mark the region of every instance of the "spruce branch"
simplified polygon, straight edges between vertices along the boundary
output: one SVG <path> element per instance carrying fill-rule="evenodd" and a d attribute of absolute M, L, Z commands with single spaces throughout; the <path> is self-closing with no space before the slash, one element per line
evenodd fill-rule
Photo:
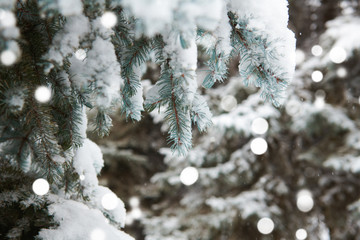
<path fill-rule="evenodd" d="M 122 65 L 121 63 L 122 69 L 122 76 L 125 81 L 124 82 L 123 93 L 131 97 L 136 94 L 136 93 L 141 87 L 139 76 L 134 72 L 134 67 L 138 67 L 148 59 L 150 51 L 151 51 L 150 46 L 149 40 L 142 38 L 143 39 L 136 40 L 132 42 L 131 46 L 126 48 L 122 53 Z"/>
<path fill-rule="evenodd" d="M 110 116 L 104 110 L 98 109 L 98 110 L 95 121 L 95 127 L 94 131 L 101 137 L 108 136 L 110 132 L 110 128 L 112 127 L 112 120 Z"/>
<path fill-rule="evenodd" d="M 206 88 L 211 88 L 214 84 L 216 82 L 223 82 L 227 77 L 228 73 L 228 69 L 227 64 L 229 60 L 229 56 L 224 56 L 224 53 L 217 53 L 216 46 L 211 50 L 209 52 L 210 58 L 206 63 L 206 64 L 209 68 L 208 72 L 210 73 L 204 78 L 202 85 Z"/>
<path fill-rule="evenodd" d="M 197 92 L 194 97 L 194 103 L 191 110 L 191 118 L 194 124 L 196 124 L 200 132 L 203 132 L 212 125 L 212 114 L 208 106 L 205 98 L 199 94 Z"/>
<path fill-rule="evenodd" d="M 287 74 L 282 68 L 274 69 L 273 65 L 270 61 L 277 60 L 276 46 L 274 46 L 273 42 L 264 37 L 254 29 L 249 29 L 247 19 L 240 19 L 233 13 L 229 11 L 228 15 L 232 29 L 233 46 L 240 52 L 240 60 L 239 69 L 240 75 L 243 77 L 245 85 L 252 84 L 262 89 L 261 95 L 265 100 L 269 100 L 276 106 L 280 105 L 279 100 L 281 97 L 288 84 L 289 80 L 286 76 Z"/>

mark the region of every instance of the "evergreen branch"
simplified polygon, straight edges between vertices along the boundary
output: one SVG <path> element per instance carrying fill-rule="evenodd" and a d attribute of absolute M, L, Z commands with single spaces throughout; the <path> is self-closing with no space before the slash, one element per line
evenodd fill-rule
<path fill-rule="evenodd" d="M 206 88 L 211 88 L 214 84 L 216 82 L 222 82 L 227 78 L 228 70 L 227 65 L 229 57 L 224 56 L 224 53 L 221 53 L 217 54 L 216 47 L 216 45 L 212 51 L 211 50 L 210 58 L 207 62 L 206 64 L 209 68 L 209 72 L 210 72 L 204 79 L 202 85 Z"/>
<path fill-rule="evenodd" d="M 115 29 L 115 34 L 113 38 L 113 41 L 115 44 L 116 45 L 124 47 L 130 46 L 132 44 L 133 34 L 131 31 L 131 26 L 133 23 L 128 21 L 124 16 L 123 11 L 120 11 L 118 15 L 117 16 L 118 21 L 116 26 Z"/>
<path fill-rule="evenodd" d="M 161 63 L 165 62 L 164 53 L 165 41 L 164 43 L 162 36 L 160 35 L 156 35 L 152 40 L 152 49 L 155 53 L 155 61 L 159 63 Z"/>
<path fill-rule="evenodd" d="M 144 38 L 137 40 L 133 41 L 131 47 L 127 47 L 122 53 L 122 70 L 121 74 L 123 79 L 125 80 L 123 89 L 123 93 L 129 97 L 131 97 L 137 93 L 141 87 L 139 76 L 134 72 L 135 67 L 138 67 L 147 60 L 150 52 L 150 45 L 148 40 Z"/>
<path fill-rule="evenodd" d="M 17 163 L 18 161 L 18 166 L 25 172 L 27 172 L 29 170 L 31 162 L 30 155 L 31 154 L 30 149 L 29 140 L 28 138 L 31 132 L 30 130 L 25 136 L 21 139 L 19 149 L 17 154 L 16 155 Z"/>
<path fill-rule="evenodd" d="M 233 32 L 232 37 L 233 41 L 233 45 L 237 46 L 241 58 L 240 61 L 239 70 L 240 74 L 244 79 L 245 84 L 253 84 L 262 89 L 261 96 L 266 100 L 270 100 L 275 106 L 279 106 L 279 98 L 288 85 L 289 79 L 285 77 L 286 73 L 281 69 L 275 69 L 270 61 L 278 59 L 275 50 L 275 46 L 255 30 L 248 29 L 247 25 L 248 20 L 244 20 L 238 19 L 236 15 L 229 11 L 228 15 Z"/>
<path fill-rule="evenodd" d="M 139 101 L 139 99 L 142 100 L 142 90 L 141 92 L 137 92 L 136 95 L 133 96 L 129 98 L 127 95 L 125 95 L 123 91 L 121 91 L 122 97 L 122 101 L 121 112 L 124 113 L 125 113 L 127 119 L 129 116 L 132 120 L 139 121 L 141 120 L 141 111 L 143 111 L 142 101 Z"/>
<path fill-rule="evenodd" d="M 61 155 L 61 151 L 57 142 L 55 135 L 57 131 L 57 124 L 53 122 L 51 116 L 50 109 L 43 106 L 40 111 L 33 99 L 30 103 L 33 108 L 27 115 L 27 121 L 29 125 L 33 126 L 33 130 L 29 136 L 29 140 L 34 151 L 34 161 L 40 163 L 48 169 L 44 172 L 48 179 L 50 183 L 58 181 L 61 177 L 62 173 L 61 167 L 53 157 Z"/>
<path fill-rule="evenodd" d="M 176 84 L 174 80 L 173 76 L 171 74 L 170 79 L 172 91 L 171 92 L 171 99 L 169 102 L 169 107 L 165 113 L 166 114 L 165 119 L 170 123 L 169 135 L 168 140 L 169 144 L 172 144 L 171 149 L 175 150 L 181 155 L 185 155 L 192 146 L 191 141 L 192 136 L 191 131 L 191 124 L 189 111 L 185 108 L 180 107 L 181 103 L 175 94 L 174 88 Z"/>
<path fill-rule="evenodd" d="M 109 135 L 110 131 L 110 129 L 113 125 L 112 124 L 112 120 L 111 118 L 105 111 L 98 109 L 98 112 L 96 116 L 95 123 L 95 127 L 94 131 L 99 135 L 97 136 L 103 137 Z"/>
<path fill-rule="evenodd" d="M 166 109 L 165 114 L 165 121 L 168 122 L 170 127 L 168 133 L 169 133 L 168 140 L 169 144 L 172 144 L 171 148 L 184 156 L 191 147 L 191 141 L 192 137 L 191 132 L 191 124 L 189 108 L 183 105 L 183 100 L 178 96 L 182 94 L 177 91 L 179 87 L 180 78 L 175 78 L 171 68 L 169 67 L 169 58 L 162 66 L 161 75 L 159 80 L 149 93 L 145 102 L 145 107 L 148 111 L 152 111 L 153 109 L 162 105 L 165 105 Z"/>
<path fill-rule="evenodd" d="M 58 91 L 56 91 L 53 97 L 52 111 L 52 115 L 58 125 L 57 139 L 64 151 L 72 147 L 77 148 L 81 146 L 84 139 L 83 133 L 80 132 L 80 126 L 83 124 L 81 116 L 83 115 L 82 111 L 84 103 L 78 98 L 76 89 L 71 88 L 70 90 L 62 84 L 60 84 L 61 81 L 65 81 L 65 79 L 56 76 L 55 72 L 49 73 L 49 78 L 52 82 Z"/>
<path fill-rule="evenodd" d="M 200 132 L 202 132 L 212 125 L 212 120 L 211 122 L 212 114 L 210 110 L 204 97 L 198 94 L 195 94 L 193 105 L 191 111 L 191 117 L 194 124 L 196 124 Z"/>

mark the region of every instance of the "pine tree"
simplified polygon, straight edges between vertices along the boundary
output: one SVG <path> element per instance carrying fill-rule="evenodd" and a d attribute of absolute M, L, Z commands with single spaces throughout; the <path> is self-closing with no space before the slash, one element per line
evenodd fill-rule
<path fill-rule="evenodd" d="M 144 228 L 145 240 L 165 239 L 169 240 L 178 239 L 314 239 L 359 239 L 360 208 L 359 127 L 359 72 L 359 26 L 360 14 L 358 1 L 292 1 L 290 8 L 293 18 L 291 23 L 298 34 L 298 67 L 283 107 L 275 108 L 268 103 L 264 103 L 255 89 L 246 88 L 241 84 L 242 76 L 232 76 L 226 83 L 206 91 L 207 100 L 213 113 L 213 126 L 207 133 L 194 138 L 195 147 L 184 157 L 174 156 L 169 149 L 161 149 L 167 169 L 154 174 L 148 185 L 139 185 L 143 214 L 139 220 Z M 196 171 L 186 177 L 181 176 L 189 166 L 194 167 L 199 173 L 197 181 L 188 187 L 188 178 L 196 177 Z"/>
<path fill-rule="evenodd" d="M 294 69 L 295 38 L 292 32 L 287 29 L 287 2 L 283 0 L 269 2 L 206 0 L 161 1 L 133 0 L 113 1 L 47 0 L 9 1 L 0 1 L 0 72 L 1 188 L 0 197 L 1 219 L 1 238 L 16 239 L 28 239 L 35 236 L 41 239 L 133 239 L 119 229 L 125 225 L 125 208 L 123 202 L 107 188 L 99 186 L 97 176 L 103 166 L 102 153 L 98 146 L 87 138 L 88 112 L 95 117 L 88 119 L 95 133 L 102 137 L 108 135 L 112 124 L 110 114 L 118 105 L 126 118 L 136 121 L 141 120 L 144 109 L 163 111 L 165 123 L 168 127 L 168 141 L 174 153 L 185 156 L 192 147 L 192 123 L 202 132 L 210 126 L 212 116 L 205 97 L 201 95 L 196 74 L 198 50 L 205 56 L 207 68 L 202 84 L 206 89 L 227 78 L 229 60 L 235 56 L 240 56 L 239 71 L 245 84 L 251 84 L 261 89 L 259 100 L 264 98 L 278 107 L 283 100 L 284 91 L 291 79 Z M 144 102 L 141 80 L 148 62 L 154 62 L 161 68 L 160 77 L 147 92 Z"/>

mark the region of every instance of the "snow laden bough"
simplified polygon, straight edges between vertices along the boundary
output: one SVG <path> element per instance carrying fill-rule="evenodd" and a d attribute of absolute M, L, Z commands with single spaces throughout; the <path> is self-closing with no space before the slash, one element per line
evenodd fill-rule
<path fill-rule="evenodd" d="M 201 132 L 211 125 L 211 113 L 204 98 L 199 94 L 196 73 L 198 44 L 206 49 L 208 72 L 202 83 L 203 87 L 209 88 L 216 82 L 223 82 L 228 73 L 227 65 L 231 57 L 240 55 L 239 72 L 245 84 L 252 84 L 261 89 L 263 98 L 270 101 L 276 106 L 280 105 L 286 88 L 293 74 L 295 65 L 295 41 L 293 33 L 287 29 L 288 16 L 287 11 L 287 2 L 283 0 L 271 1 L 228 1 L 216 0 L 206 1 L 202 0 L 192 1 L 151 1 L 145 0 L 131 1 L 123 0 L 119 4 L 113 3 L 108 9 L 118 23 L 111 28 L 104 28 L 107 12 L 101 16 L 92 18 L 82 14 L 67 17 L 62 29 L 55 35 L 52 46 L 44 58 L 51 62 L 46 70 L 57 69 L 61 71 L 65 68 L 64 76 L 69 87 L 81 93 L 84 104 L 97 109 L 96 128 L 100 135 L 108 135 L 112 120 L 107 116 L 117 102 L 121 102 L 121 110 L 127 117 L 138 122 L 141 118 L 141 112 L 145 109 L 151 111 L 162 106 L 165 110 L 166 121 L 169 126 L 169 135 L 168 140 L 174 150 L 184 156 L 192 146 L 191 126 L 193 122 Z M 146 63 L 152 60 L 161 66 L 160 78 L 150 91 L 146 94 L 144 103 L 141 81 L 141 77 L 146 69 Z M 85 59 L 79 60 L 73 50 L 83 48 L 87 51 Z M 89 96 L 95 94 L 94 100 Z"/>
<path fill-rule="evenodd" d="M 253 84 L 261 89 L 263 98 L 278 106 L 294 72 L 295 39 L 292 32 L 287 29 L 288 16 L 287 0 L 156 0 L 120 0 L 116 1 L 60 0 L 9 0 L 0 2 L 0 93 L 1 165 L 6 161 L 15 168 L 22 169 L 25 174 L 47 179 L 51 192 L 43 196 L 34 196 L 47 202 L 49 212 L 60 226 L 41 230 L 39 236 L 47 240 L 57 235 L 59 239 L 89 239 L 88 235 L 80 235 L 89 226 L 95 226 L 93 222 L 79 226 L 78 230 L 70 223 L 71 219 L 87 218 L 106 223 L 97 225 L 105 231 L 107 239 L 132 239 L 117 229 L 124 225 L 125 211 L 122 201 L 116 198 L 117 207 L 111 210 L 105 209 L 100 199 L 111 193 L 109 189 L 99 186 L 97 177 L 103 164 L 100 149 L 86 137 L 87 123 L 86 110 L 92 109 L 94 117 L 90 121 L 95 132 L 102 136 L 109 134 L 112 123 L 109 115 L 118 104 L 127 118 L 139 121 L 143 110 L 165 109 L 166 121 L 169 126 L 169 142 L 177 153 L 185 155 L 192 146 L 192 124 L 196 125 L 201 132 L 211 125 L 212 116 L 205 98 L 200 94 L 196 73 L 198 62 L 198 47 L 202 46 L 207 56 L 208 73 L 201 83 L 206 89 L 226 79 L 228 72 L 227 65 L 232 57 L 240 56 L 239 73 L 245 84 Z M 144 102 L 141 79 L 150 60 L 161 67 L 160 79 L 147 91 Z M 20 225 L 11 233 L 19 237 L 24 232 L 25 226 Z M 34 194 L 29 194 L 24 201 L 33 202 Z M 74 234 L 68 237 L 66 232 Z"/>

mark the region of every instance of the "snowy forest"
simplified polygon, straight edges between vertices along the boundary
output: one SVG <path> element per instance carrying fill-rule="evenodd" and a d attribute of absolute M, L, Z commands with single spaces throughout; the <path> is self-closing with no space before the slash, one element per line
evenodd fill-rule
<path fill-rule="evenodd" d="M 360 240 L 360 1 L 356 0 L 16 0 L 0 0 L 0 239 L 89 240 L 314 240 Z"/>

